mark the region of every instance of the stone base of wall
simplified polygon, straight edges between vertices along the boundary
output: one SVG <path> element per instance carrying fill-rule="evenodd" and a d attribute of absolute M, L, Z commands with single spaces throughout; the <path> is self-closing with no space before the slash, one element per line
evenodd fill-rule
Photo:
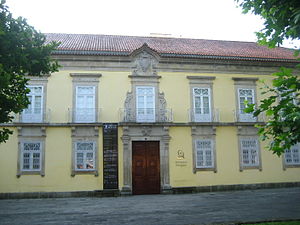
<path fill-rule="evenodd" d="M 172 188 L 173 194 L 196 193 L 201 192 L 208 192 L 227 191 L 248 190 L 262 189 L 273 188 L 281 188 L 296 187 L 300 187 L 300 182 L 286 182 L 284 183 L 267 183 L 249 184 L 245 184 L 225 185 L 205 186 L 189 187 L 174 187 Z"/>
<path fill-rule="evenodd" d="M 94 191 L 86 191 L 66 192 L 36 192 L 6 193 L 0 193 L 0 199 L 17 199 L 46 198 L 63 198 L 84 197 L 115 197 L 120 196 L 120 194 L 119 190 L 96 190 Z"/>
<path fill-rule="evenodd" d="M 103 190 L 87 191 L 65 192 L 34 192 L 12 193 L 0 193 L 0 199 L 13 199 L 46 198 L 60 198 L 83 197 L 111 197 L 124 196 L 128 196 L 128 193 L 124 195 L 121 191 L 116 189 L 112 190 Z M 189 193 L 209 192 L 226 191 L 249 190 L 261 189 L 274 188 L 300 187 L 300 182 L 287 182 L 285 183 L 270 183 L 248 184 L 224 185 L 207 186 L 187 187 L 173 187 L 168 194 L 180 194 Z M 162 194 L 166 194 L 168 193 L 163 192 Z"/>

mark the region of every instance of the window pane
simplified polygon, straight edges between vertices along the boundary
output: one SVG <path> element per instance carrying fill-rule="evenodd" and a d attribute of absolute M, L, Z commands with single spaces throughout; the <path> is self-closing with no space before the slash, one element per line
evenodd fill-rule
<path fill-rule="evenodd" d="M 39 93 L 39 95 L 42 94 L 42 87 L 34 87 L 30 89 L 32 90 L 31 91 L 36 94 L 38 95 Z"/>
<path fill-rule="evenodd" d="M 243 160 L 243 164 L 247 166 L 257 166 L 259 162 L 258 153 L 258 145 L 257 140 L 253 139 L 243 139 L 242 141 L 241 139 L 242 156 Z"/>
<path fill-rule="evenodd" d="M 86 166 L 86 169 L 93 169 L 94 167 L 93 157 L 93 153 L 91 151 L 90 153 L 86 153 L 86 164 L 85 162 Z"/>
<path fill-rule="evenodd" d="M 30 153 L 23 153 L 23 169 L 30 169 Z"/>
<path fill-rule="evenodd" d="M 76 159 L 76 165 L 77 169 L 83 169 L 84 167 L 83 160 L 84 162 L 83 153 L 77 153 L 76 156 L 77 156 Z"/>
<path fill-rule="evenodd" d="M 197 159 L 196 166 L 202 168 L 200 167 L 206 168 L 210 168 L 214 166 L 213 157 L 213 150 L 212 141 L 210 140 L 197 140 L 196 143 L 197 155 Z"/>
<path fill-rule="evenodd" d="M 39 169 L 40 167 L 40 153 L 33 153 L 33 169 Z"/>

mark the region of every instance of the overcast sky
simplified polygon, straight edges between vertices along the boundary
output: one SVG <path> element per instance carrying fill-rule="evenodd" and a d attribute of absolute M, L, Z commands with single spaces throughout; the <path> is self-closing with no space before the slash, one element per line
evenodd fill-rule
<path fill-rule="evenodd" d="M 45 33 L 77 33 L 98 34 L 129 35 L 148 36 L 152 33 L 159 33 L 172 35 L 174 37 L 179 37 L 222 40 L 245 41 L 256 42 L 255 31 L 259 31 L 263 26 L 263 21 L 257 16 L 249 14 L 243 15 L 234 0 L 136 0 L 6 0 L 7 4 L 14 17 L 21 16 L 27 18 L 28 22 L 38 30 Z M 293 47 L 286 42 L 285 46 Z"/>

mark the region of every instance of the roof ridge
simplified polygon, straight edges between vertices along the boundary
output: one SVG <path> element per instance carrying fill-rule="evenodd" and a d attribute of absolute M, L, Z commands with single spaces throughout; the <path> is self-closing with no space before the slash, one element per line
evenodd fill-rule
<path fill-rule="evenodd" d="M 56 41 L 60 43 L 58 50 L 100 52 L 108 52 L 106 51 L 115 52 L 132 52 L 141 47 L 145 42 L 153 50 L 159 54 L 170 53 L 168 54 L 178 55 L 182 54 L 187 55 L 220 55 L 232 57 L 268 58 L 273 59 L 271 58 L 294 60 L 296 59 L 291 49 L 281 47 L 277 47 L 273 49 L 268 49 L 267 46 L 261 46 L 254 42 L 231 41 L 223 40 L 210 40 L 206 39 L 184 38 L 167 37 L 135 36 L 100 34 L 82 34 L 60 33 L 45 33 L 46 37 L 48 41 Z"/>
<path fill-rule="evenodd" d="M 130 35 L 106 34 L 102 34 L 88 33 L 90 34 L 82 33 L 43 33 L 46 35 L 73 35 L 92 36 L 97 36 L 116 37 L 123 37 L 138 38 L 142 38 L 161 39 L 171 39 L 190 40 L 195 40 L 210 41 L 223 42 L 242 43 L 247 43 L 258 44 L 257 42 L 245 41 L 228 40 L 212 39 L 195 38 L 181 37 L 164 37 L 146 36 Z M 285 47 L 280 47 L 283 48 Z"/>

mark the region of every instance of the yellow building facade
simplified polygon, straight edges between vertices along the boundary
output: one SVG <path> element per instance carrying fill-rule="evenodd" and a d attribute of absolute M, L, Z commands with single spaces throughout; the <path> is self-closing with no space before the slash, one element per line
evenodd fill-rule
<path fill-rule="evenodd" d="M 266 143 L 260 141 L 254 124 L 266 122 L 266 117 L 255 118 L 243 111 L 245 101 L 256 103 L 262 98 L 260 92 L 261 80 L 271 83 L 272 75 L 280 66 L 293 67 L 297 64 L 291 51 L 282 48 L 270 49 L 251 43 L 184 39 L 87 35 L 47 34 L 47 39 L 61 42 L 58 50 L 52 54 L 62 67 L 59 72 L 41 77 L 29 77 L 30 98 L 31 104 L 21 115 L 17 115 L 13 123 L 0 125 L 15 131 L 6 143 L 0 145 L 0 197 L 32 197 L 102 195 L 106 193 L 121 194 L 146 194 L 238 189 L 289 186 L 300 186 L 300 152 L 297 145 L 280 158 L 265 149 Z"/>

